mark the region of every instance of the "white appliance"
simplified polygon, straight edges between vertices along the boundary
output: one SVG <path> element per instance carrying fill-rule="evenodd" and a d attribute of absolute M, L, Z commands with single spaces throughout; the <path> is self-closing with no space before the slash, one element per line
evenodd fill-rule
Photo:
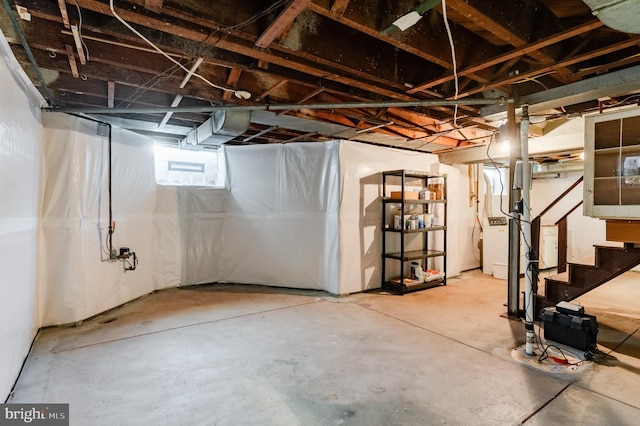
<path fill-rule="evenodd" d="M 508 261 L 508 226 L 498 225 L 490 226 L 486 218 L 483 219 L 483 262 L 482 269 L 484 274 L 494 275 L 494 264 L 503 265 L 507 265 Z"/>
<path fill-rule="evenodd" d="M 558 225 L 542 225 L 540 232 L 540 243 L 539 266 L 539 270 L 554 268 L 558 266 Z"/>

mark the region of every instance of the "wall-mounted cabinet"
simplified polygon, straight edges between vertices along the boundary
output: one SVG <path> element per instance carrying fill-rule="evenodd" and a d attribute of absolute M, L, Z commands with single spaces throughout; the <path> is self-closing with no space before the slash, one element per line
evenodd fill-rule
<path fill-rule="evenodd" d="M 640 219 L 640 109 L 635 109 L 591 116 L 585 119 L 585 172 L 584 195 L 584 214 L 590 216 L 608 219 Z"/>
<path fill-rule="evenodd" d="M 446 228 L 447 224 L 446 207 L 446 175 L 418 171 L 396 170 L 383 173 L 383 194 L 382 283 L 382 288 L 400 294 L 446 284 Z"/>

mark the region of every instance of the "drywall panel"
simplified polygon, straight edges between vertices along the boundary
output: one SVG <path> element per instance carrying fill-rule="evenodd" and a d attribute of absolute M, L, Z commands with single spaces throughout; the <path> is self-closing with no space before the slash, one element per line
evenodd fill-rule
<path fill-rule="evenodd" d="M 382 206 L 380 199 L 382 195 L 382 171 L 404 169 L 447 173 L 449 189 L 448 193 L 449 211 L 457 211 L 457 194 L 450 189 L 458 187 L 459 172 L 455 168 L 438 164 L 438 156 L 344 141 L 340 145 L 340 294 L 359 292 L 374 288 L 379 288 L 381 284 Z M 460 273 L 459 256 L 455 253 L 447 259 L 448 276 L 454 276 Z M 451 243 L 460 237 L 455 231 L 457 225 L 457 215 L 448 216 L 448 235 Z M 431 243 L 435 249 L 440 239 L 434 236 Z M 442 220 L 442 210 L 436 214 L 436 220 Z M 435 267 L 442 268 L 436 263 Z"/>
<path fill-rule="evenodd" d="M 178 219 L 161 211 L 176 197 L 170 192 L 162 194 L 169 199 L 158 202 L 154 175 L 153 140 L 115 127 L 112 136 L 112 190 L 114 231 L 113 248 L 128 247 L 141 259 L 136 271 L 125 271 L 123 262 L 109 259 L 106 243 L 109 224 L 108 161 L 109 137 L 98 135 L 97 123 L 68 115 L 48 113 L 43 117 L 45 126 L 41 223 L 39 241 L 39 296 L 42 325 L 52 325 L 82 320 L 157 289 L 177 284 L 176 272 L 164 277 L 161 273 L 167 271 L 180 271 L 180 255 L 168 246 L 177 241 Z M 156 218 L 156 207 L 161 210 Z"/>
<path fill-rule="evenodd" d="M 42 128 L 39 108 L 43 100 L 37 95 L 11 53 L 4 37 L 0 32 L 0 111 L 0 304 L 0 397 L 2 401 L 7 397 L 20 371 L 21 366 L 39 327 L 37 304 L 37 248 L 38 202 L 40 190 L 40 171 Z"/>

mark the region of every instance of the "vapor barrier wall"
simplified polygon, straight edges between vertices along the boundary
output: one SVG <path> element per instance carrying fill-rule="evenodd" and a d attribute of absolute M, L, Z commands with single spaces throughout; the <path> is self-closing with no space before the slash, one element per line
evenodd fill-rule
<path fill-rule="evenodd" d="M 188 284 L 218 281 L 324 290 L 338 294 L 338 193 L 339 183 L 338 160 L 338 142 L 322 143 L 297 143 L 282 145 L 261 145 L 225 148 L 228 177 L 228 191 L 202 189 L 181 191 L 183 202 L 187 212 L 185 216 L 185 270 Z"/>
<path fill-rule="evenodd" d="M 455 194 L 462 181 L 459 169 L 439 164 L 435 155 L 385 148 L 345 141 L 323 143 L 298 143 L 282 145 L 261 145 L 225 148 L 228 176 L 228 191 L 201 189 L 180 189 L 185 251 L 185 284 L 228 282 L 323 290 L 336 294 L 355 293 L 380 286 L 382 221 L 381 186 L 381 171 L 406 168 L 447 174 L 449 189 L 448 209 L 449 237 L 447 268 L 449 277 L 460 274 L 461 253 L 458 239 L 467 237 L 459 234 L 458 225 L 464 218 L 459 213 L 459 198 Z M 433 248 L 441 248 L 441 239 L 433 234 L 431 243 Z M 436 260 L 432 267 L 442 269 L 442 264 Z M 443 220 L 444 211 L 440 210 L 436 219 Z"/>
<path fill-rule="evenodd" d="M 44 131 L 33 117 L 22 117 L 29 129 L 20 129 L 20 145 L 12 138 L 2 140 L 2 182 L 3 197 L 19 203 L 2 205 L 2 270 L 10 280 L 3 280 L 3 300 L 13 300 L 3 311 L 14 328 L 2 326 L 2 333 L 14 333 L 6 339 L 20 345 L 3 355 L 14 367 L 2 385 L 10 387 L 37 327 L 77 322 L 158 289 L 214 282 L 227 282 L 322 290 L 339 295 L 380 286 L 381 193 L 381 171 L 402 168 L 451 173 L 449 182 L 456 178 L 455 169 L 440 166 L 434 155 L 413 153 L 342 141 L 226 148 L 227 189 L 157 186 L 154 174 L 153 139 L 114 127 L 112 135 L 112 196 L 114 228 L 113 248 L 128 247 L 141 259 L 136 271 L 125 271 L 123 262 L 108 259 L 107 242 L 109 222 L 108 161 L 109 137 L 100 134 L 97 123 L 72 116 L 48 113 L 43 117 Z M 456 274 L 455 257 L 450 256 L 449 274 Z M 7 282 L 20 282 L 20 287 L 7 286 Z M 455 197 L 449 197 L 450 205 L 455 205 Z M 25 134 L 32 140 L 23 143 Z M 24 176 L 16 181 L 14 175 Z"/>
<path fill-rule="evenodd" d="M 37 306 L 37 278 L 36 257 L 38 217 L 38 204 L 40 189 L 40 172 L 42 129 L 39 107 L 43 102 L 14 58 L 4 37 L 0 32 L 0 114 L 0 398 L 3 403 L 10 391 L 39 326 Z"/>
<path fill-rule="evenodd" d="M 128 247 L 141 259 L 136 271 L 125 271 L 123 262 L 110 260 L 107 248 L 107 231 L 109 224 L 108 163 L 109 137 L 97 135 L 98 123 L 68 115 L 47 113 L 42 119 L 45 125 L 42 202 L 39 241 L 39 300 L 41 325 L 65 324 L 87 318 L 157 289 L 179 285 L 182 258 L 177 210 L 173 205 L 178 198 L 173 188 L 162 191 L 155 184 L 152 139 L 114 127 L 112 135 L 112 198 L 115 229 L 113 236 L 113 248 Z"/>
<path fill-rule="evenodd" d="M 460 174 L 456 168 L 439 164 L 437 156 L 433 155 L 373 146 L 352 142 L 341 142 L 340 147 L 340 280 L 340 294 L 359 292 L 380 287 L 382 279 L 381 274 L 382 222 L 382 181 L 381 172 L 386 171 L 404 169 L 447 174 L 448 198 L 448 218 L 447 276 L 454 276 L 460 273 L 460 256 L 458 252 L 458 238 L 459 216 L 457 215 L 459 198 L 451 188 L 457 188 Z M 442 250 L 442 233 L 430 235 L 430 247 Z M 442 206 L 438 207 L 435 220 L 439 223 L 444 220 Z M 430 260 L 430 266 L 442 270 L 441 259 Z M 399 270 L 390 261 L 387 265 L 392 274 L 399 274 Z"/>

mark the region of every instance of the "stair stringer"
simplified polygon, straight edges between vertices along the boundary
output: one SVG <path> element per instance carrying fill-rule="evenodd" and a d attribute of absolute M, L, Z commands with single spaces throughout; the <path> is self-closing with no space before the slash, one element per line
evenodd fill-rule
<path fill-rule="evenodd" d="M 568 281 L 557 280 L 552 277 L 546 278 L 544 306 L 551 306 L 563 300 L 567 301 L 572 300 L 594 289 L 640 264 L 640 249 L 630 244 L 626 244 L 622 247 L 595 246 L 595 265 L 587 265 L 568 263 Z"/>

